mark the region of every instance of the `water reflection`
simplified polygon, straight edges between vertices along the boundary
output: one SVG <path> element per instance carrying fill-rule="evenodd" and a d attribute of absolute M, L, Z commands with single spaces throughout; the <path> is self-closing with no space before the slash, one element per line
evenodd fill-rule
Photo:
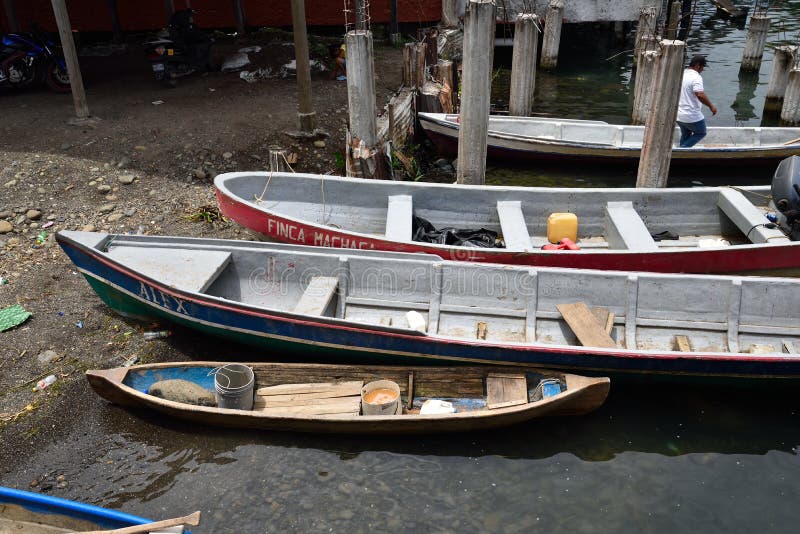
<path fill-rule="evenodd" d="M 755 112 L 753 101 L 755 97 L 755 92 L 759 79 L 758 73 L 740 71 L 738 75 L 739 85 L 739 90 L 731 106 L 734 111 L 735 126 L 739 126 L 744 124 L 751 119 L 759 117 Z"/>

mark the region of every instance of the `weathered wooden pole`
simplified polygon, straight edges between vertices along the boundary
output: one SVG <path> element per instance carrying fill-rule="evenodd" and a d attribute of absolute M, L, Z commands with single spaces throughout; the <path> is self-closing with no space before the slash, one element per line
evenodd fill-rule
<path fill-rule="evenodd" d="M 368 29 L 367 21 L 366 4 L 366 0 L 355 0 L 355 29 L 358 31 L 364 31 Z"/>
<path fill-rule="evenodd" d="M 644 125 L 647 119 L 654 91 L 655 81 L 657 76 L 658 60 L 660 53 L 658 49 L 654 50 L 641 50 L 635 77 L 633 109 L 632 114 L 632 124 L 637 125 Z"/>
<path fill-rule="evenodd" d="M 457 0 L 442 0 L 441 3 L 442 10 L 441 17 L 441 26 L 448 28 L 453 28 L 458 26 L 459 21 L 457 13 Z"/>
<path fill-rule="evenodd" d="M 669 18 L 668 25 L 665 37 L 667 39 L 673 40 L 677 38 L 680 20 L 681 16 L 682 4 L 681 0 L 674 0 L 669 7 Z"/>
<path fill-rule="evenodd" d="M 744 52 L 740 70 L 751 71 L 757 72 L 760 68 L 761 63 L 769 29 L 770 21 L 766 13 L 755 13 L 751 17 L 745 44 Z"/>
<path fill-rule="evenodd" d="M 678 102 L 681 87 L 685 42 L 677 40 L 662 40 L 657 72 L 650 109 L 646 123 L 642 148 L 637 177 L 636 187 L 665 187 L 668 179 Z"/>
<path fill-rule="evenodd" d="M 545 23 L 540 66 L 544 69 L 554 69 L 557 64 L 564 8 L 564 0 L 550 0 L 545 17 Z"/>
<path fill-rule="evenodd" d="M 66 5 L 64 0 L 51 0 L 52 5 L 59 33 L 63 53 L 67 67 L 77 119 L 85 119 L 89 117 L 89 112 L 79 64 Z"/>
<path fill-rule="evenodd" d="M 14 2 L 14 0 L 3 0 L 4 8 L 9 31 L 11 33 L 19 32 L 20 28 L 17 17 Z"/>
<path fill-rule="evenodd" d="M 269 149 L 269 168 L 270 172 L 285 172 L 290 171 L 287 161 L 287 150 L 277 146 L 271 146 Z"/>
<path fill-rule="evenodd" d="M 453 91 L 454 83 L 454 66 L 451 60 L 438 59 L 436 70 L 436 80 L 443 86 L 443 90 L 440 92 L 439 97 L 442 107 L 443 113 L 453 113 L 454 109 Z"/>
<path fill-rule="evenodd" d="M 798 52 L 798 46 L 790 45 L 792 46 L 778 46 L 774 48 L 774 55 L 771 73 L 766 94 L 764 110 L 767 112 L 777 112 L 781 110 L 787 86 L 789 73 L 792 68 L 795 64 Z"/>
<path fill-rule="evenodd" d="M 172 16 L 175 12 L 174 1 L 172 0 L 164 0 L 164 7 L 167 20 L 169 22 Z"/>
<path fill-rule="evenodd" d="M 232 0 L 232 4 L 236 28 L 238 34 L 243 35 L 246 31 L 246 17 L 242 0 Z"/>
<path fill-rule="evenodd" d="M 788 125 L 795 125 L 800 124 L 800 67 L 795 67 L 790 70 L 781 113 L 781 120 Z"/>
<path fill-rule="evenodd" d="M 401 40 L 401 36 L 399 33 L 398 25 L 397 8 L 397 0 L 390 0 L 390 9 L 389 32 L 389 41 L 391 44 L 396 46 Z"/>
<path fill-rule="evenodd" d="M 122 37 L 121 27 L 118 9 L 116 0 L 108 0 L 109 11 L 110 13 L 112 25 L 112 29 L 114 41 L 121 41 Z"/>
<path fill-rule="evenodd" d="M 633 60 L 635 66 L 643 49 L 649 49 L 646 43 L 655 38 L 657 30 L 658 8 L 651 6 L 641 7 L 635 39 Z"/>
<path fill-rule="evenodd" d="M 367 148 L 373 148 L 377 142 L 376 109 L 372 33 L 368 31 L 349 31 L 345 37 L 347 52 L 347 80 L 350 130 L 352 137 L 362 140 Z"/>
<path fill-rule="evenodd" d="M 466 7 L 464 21 L 463 58 L 463 71 L 458 148 L 457 179 L 458 184 L 485 184 L 485 179 L 488 126 L 489 115 L 495 27 L 496 23 L 496 6 L 493 0 L 469 0 Z"/>
<path fill-rule="evenodd" d="M 513 45 L 511 79 L 510 84 L 509 114 L 516 116 L 530 116 L 532 109 L 536 72 L 538 37 L 538 16 L 532 13 L 519 13 L 515 23 L 515 32 Z"/>
<path fill-rule="evenodd" d="M 304 0 L 291 0 L 293 29 L 296 63 L 296 74 L 298 98 L 298 115 L 301 133 L 312 134 L 316 127 L 316 114 L 313 108 L 310 73 L 309 53 Z"/>

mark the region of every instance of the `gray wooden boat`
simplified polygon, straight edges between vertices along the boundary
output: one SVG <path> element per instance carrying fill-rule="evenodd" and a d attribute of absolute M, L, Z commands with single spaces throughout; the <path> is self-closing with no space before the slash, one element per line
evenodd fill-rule
<path fill-rule="evenodd" d="M 639 164 L 645 126 L 619 125 L 593 121 L 542 119 L 535 117 L 490 116 L 488 130 L 488 156 L 499 162 L 503 161 L 549 159 L 580 160 Z M 671 161 L 676 163 L 713 164 L 773 163 L 786 157 L 800 153 L 800 127 L 720 127 L 710 126 L 706 137 L 692 148 L 678 148 L 679 131 L 676 127 Z M 428 136 L 441 151 L 453 155 L 457 153 L 458 133 L 458 115 L 427 113 L 418 113 L 420 124 Z"/>
<path fill-rule="evenodd" d="M 86 371 L 91 386 L 99 395 L 116 404 L 153 410 L 173 418 L 209 425 L 245 428 L 328 433 L 356 433 L 383 434 L 430 433 L 477 430 L 505 426 L 547 416 L 584 414 L 598 408 L 606 399 L 609 389 L 609 380 L 520 367 L 440 367 L 376 366 L 273 363 L 247 363 L 254 373 L 254 385 L 240 393 L 253 399 L 252 409 L 245 403 L 235 408 L 226 408 L 213 405 L 196 405 L 151 394 L 159 383 L 181 381 L 200 386 L 204 398 L 213 397 L 215 371 L 227 364 L 223 362 L 178 362 Z M 361 390 L 374 381 L 387 381 L 397 385 L 400 395 L 396 403 L 387 403 L 392 412 L 371 414 L 362 408 Z M 440 408 L 425 414 L 431 404 Z"/>
<path fill-rule="evenodd" d="M 447 261 L 425 255 L 381 255 L 326 248 L 287 249 L 264 243 L 61 231 L 55 238 L 100 297 L 117 312 L 149 321 L 170 322 L 210 334 L 262 347 L 270 354 L 327 362 L 356 359 L 371 363 L 441 363 L 525 365 L 581 374 L 642 376 L 713 377 L 733 379 L 800 379 L 800 279 L 669 274 L 547 268 Z"/>
<path fill-rule="evenodd" d="M 800 266 L 800 241 L 791 240 L 792 228 L 771 203 L 771 186 L 671 188 L 543 188 L 480 186 L 372 180 L 290 173 L 240 172 L 217 175 L 214 182 L 221 213 L 246 227 L 274 240 L 308 245 L 435 254 L 445 259 L 557 267 L 703 273 L 795 274 Z M 421 217 L 436 228 L 487 229 L 503 236 L 488 246 L 470 246 L 444 239 L 428 239 L 418 221 Z M 548 250 L 548 218 L 559 211 L 577 216 L 577 244 L 580 250 Z M 800 158 L 793 157 L 780 164 L 786 171 L 778 181 L 789 185 L 800 180 Z M 771 213 L 779 222 L 776 226 L 766 216 Z"/>

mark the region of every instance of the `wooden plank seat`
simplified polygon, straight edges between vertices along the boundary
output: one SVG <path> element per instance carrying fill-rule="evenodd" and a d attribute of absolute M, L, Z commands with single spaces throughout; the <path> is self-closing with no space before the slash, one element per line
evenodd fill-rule
<path fill-rule="evenodd" d="M 413 210 L 412 197 L 409 195 L 392 195 L 388 197 L 388 204 L 385 233 L 386 237 L 395 241 L 412 241 L 412 228 Z"/>
<path fill-rule="evenodd" d="M 328 310 L 331 305 L 338 283 L 338 278 L 334 277 L 314 276 L 310 281 L 303 294 L 293 310 L 296 314 L 321 316 Z"/>
<path fill-rule="evenodd" d="M 506 249 L 513 251 L 531 251 L 531 239 L 524 218 L 521 207 L 521 201 L 497 201 L 497 208 L 503 239 L 505 243 Z"/>
<path fill-rule="evenodd" d="M 650 234 L 641 218 L 633 207 L 633 203 L 629 201 L 621 202 L 607 202 L 605 208 L 605 235 L 609 249 L 621 249 L 637 251 L 654 251 L 659 248 Z"/>
<path fill-rule="evenodd" d="M 717 205 L 722 211 L 745 235 L 752 243 L 765 243 L 790 242 L 789 238 L 778 228 L 768 228 L 764 225 L 770 224 L 764 213 L 751 203 L 740 191 L 730 188 L 723 188 L 719 194 Z"/>
<path fill-rule="evenodd" d="M 163 282 L 177 289 L 201 293 L 206 291 L 230 262 L 232 253 L 224 251 L 179 249 L 169 249 L 150 247 L 132 247 L 122 246 L 109 248 L 107 255 L 125 266 L 136 270 L 147 276 Z"/>
<path fill-rule="evenodd" d="M 528 403 L 527 379 L 524 374 L 489 373 L 486 379 L 487 409 L 494 409 Z"/>
<path fill-rule="evenodd" d="M 276 415 L 299 416 L 326 415 L 358 415 L 360 411 L 362 381 L 349 381 L 343 382 L 284 384 L 259 388 L 256 392 L 253 409 L 262 412 Z"/>

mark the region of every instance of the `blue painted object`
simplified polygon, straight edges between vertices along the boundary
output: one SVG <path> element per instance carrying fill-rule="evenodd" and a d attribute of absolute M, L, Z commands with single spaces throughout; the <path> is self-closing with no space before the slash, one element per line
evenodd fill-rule
<path fill-rule="evenodd" d="M 542 394 L 543 398 L 555 396 L 561 393 L 561 386 L 560 382 L 556 379 L 547 379 L 542 381 Z"/>

